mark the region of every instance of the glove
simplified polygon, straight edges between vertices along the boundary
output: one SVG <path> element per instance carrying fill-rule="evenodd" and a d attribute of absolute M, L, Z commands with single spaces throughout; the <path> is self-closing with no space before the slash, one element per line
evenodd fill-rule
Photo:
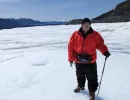
<path fill-rule="evenodd" d="M 70 66 L 73 67 L 73 62 L 70 62 Z"/>
<path fill-rule="evenodd" d="M 110 52 L 108 51 L 104 53 L 104 57 L 105 55 L 107 59 L 110 55 L 111 56 Z"/>

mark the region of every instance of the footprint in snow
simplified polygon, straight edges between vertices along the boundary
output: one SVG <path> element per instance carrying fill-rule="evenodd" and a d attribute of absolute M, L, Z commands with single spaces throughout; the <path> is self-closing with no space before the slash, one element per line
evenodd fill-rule
<path fill-rule="evenodd" d="M 31 64 L 33 66 L 43 66 L 47 65 L 47 61 L 45 62 L 44 60 L 43 62 L 39 62 Z"/>

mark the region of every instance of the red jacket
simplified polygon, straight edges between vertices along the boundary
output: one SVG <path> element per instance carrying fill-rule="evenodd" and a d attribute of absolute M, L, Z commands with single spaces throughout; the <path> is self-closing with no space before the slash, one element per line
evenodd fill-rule
<path fill-rule="evenodd" d="M 105 46 L 104 41 L 101 35 L 97 32 L 93 30 L 93 31 L 84 38 L 84 37 L 80 30 L 76 31 L 75 31 L 71 37 L 68 45 L 68 60 L 69 62 L 73 62 L 73 61 L 77 63 L 81 63 L 77 60 L 76 53 L 85 53 L 92 56 L 92 59 L 90 63 L 94 63 L 96 62 L 97 56 L 96 49 L 100 50 L 100 51 L 104 56 L 104 53 L 108 51 L 108 49 L 106 45 Z"/>

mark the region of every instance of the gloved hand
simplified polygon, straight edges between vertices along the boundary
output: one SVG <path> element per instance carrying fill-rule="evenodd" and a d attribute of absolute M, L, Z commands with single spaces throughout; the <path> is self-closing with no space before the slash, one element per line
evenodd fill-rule
<path fill-rule="evenodd" d="M 104 53 L 104 57 L 105 55 L 107 59 L 110 55 L 111 56 L 110 52 L 108 51 Z"/>
<path fill-rule="evenodd" d="M 73 62 L 70 62 L 70 66 L 73 67 Z"/>

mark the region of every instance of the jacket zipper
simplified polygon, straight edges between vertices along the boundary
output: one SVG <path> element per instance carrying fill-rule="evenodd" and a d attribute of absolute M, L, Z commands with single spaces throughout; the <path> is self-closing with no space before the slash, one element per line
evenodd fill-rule
<path fill-rule="evenodd" d="M 83 54 L 84 47 L 85 42 L 84 44 L 85 41 L 85 38 L 83 36 L 83 40 L 82 51 Z"/>
<path fill-rule="evenodd" d="M 83 37 L 83 42 L 82 49 L 82 53 L 84 53 L 83 50 L 84 52 L 84 47 L 85 41 L 89 34 L 85 37 Z"/>
<path fill-rule="evenodd" d="M 84 38 L 83 36 L 83 42 L 82 49 L 82 53 L 84 53 L 84 48 L 85 40 L 87 36 Z"/>

